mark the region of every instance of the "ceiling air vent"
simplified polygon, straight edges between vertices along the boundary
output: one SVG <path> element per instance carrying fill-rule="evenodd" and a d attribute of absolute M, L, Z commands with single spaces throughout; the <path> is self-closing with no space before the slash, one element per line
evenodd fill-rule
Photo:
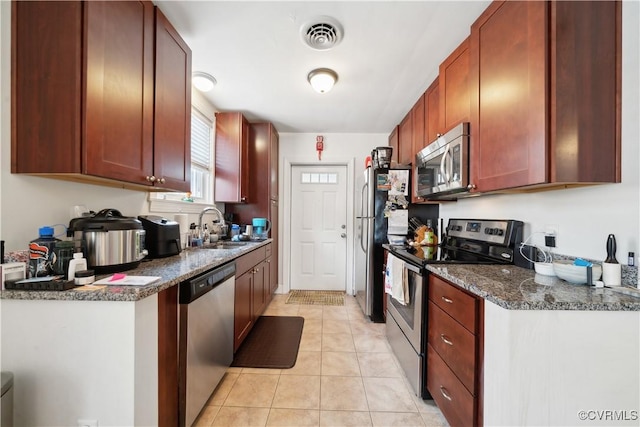
<path fill-rule="evenodd" d="M 343 32 L 341 25 L 333 18 L 326 16 L 322 16 L 314 19 L 301 27 L 301 35 L 305 44 L 316 50 L 327 50 L 332 48 L 335 46 L 342 40 Z"/>

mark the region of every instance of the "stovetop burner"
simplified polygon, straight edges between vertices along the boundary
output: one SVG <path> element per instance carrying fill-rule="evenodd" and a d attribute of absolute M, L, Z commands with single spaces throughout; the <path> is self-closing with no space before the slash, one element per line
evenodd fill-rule
<path fill-rule="evenodd" d="M 416 247 L 409 245 L 399 247 L 397 246 L 386 245 L 387 249 L 409 262 L 423 267 L 427 264 L 467 263 L 472 264 L 512 264 L 514 257 L 514 252 L 522 241 L 523 222 L 513 220 L 487 220 L 449 219 L 445 241 L 438 246 L 420 246 Z"/>

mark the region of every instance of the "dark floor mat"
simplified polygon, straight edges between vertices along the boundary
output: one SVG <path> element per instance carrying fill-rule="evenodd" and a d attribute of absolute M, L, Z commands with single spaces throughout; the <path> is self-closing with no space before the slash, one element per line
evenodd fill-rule
<path fill-rule="evenodd" d="M 231 366 L 238 367 L 284 369 L 291 368 L 295 365 L 301 338 L 304 321 L 304 317 L 280 316 L 261 316 L 241 346 L 236 353 Z"/>

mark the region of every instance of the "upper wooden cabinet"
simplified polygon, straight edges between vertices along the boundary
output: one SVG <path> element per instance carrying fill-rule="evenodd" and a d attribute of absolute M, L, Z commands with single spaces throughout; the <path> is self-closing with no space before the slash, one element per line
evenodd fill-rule
<path fill-rule="evenodd" d="M 440 109 L 439 114 L 439 128 L 436 133 L 444 134 L 451 128 L 461 122 L 469 121 L 470 108 L 469 85 L 468 79 L 469 71 L 469 37 L 462 42 L 440 66 L 439 71 L 439 85 L 438 85 Z"/>
<path fill-rule="evenodd" d="M 432 142 L 438 137 L 440 125 L 440 110 L 439 87 L 439 77 L 435 79 L 426 91 L 424 96 L 425 98 L 425 144 L 427 145 Z"/>
<path fill-rule="evenodd" d="M 390 134 L 388 139 L 389 141 L 389 145 L 392 149 L 392 153 L 391 164 L 398 164 L 399 150 L 399 126 L 395 126 Z"/>
<path fill-rule="evenodd" d="M 158 57 L 154 57 L 155 41 L 154 5 L 147 1 L 111 2 L 92 1 L 88 2 L 13 2 L 12 9 L 12 173 L 46 174 L 53 177 L 96 181 L 113 185 L 115 181 L 166 189 L 187 190 L 191 167 L 185 164 L 185 154 L 190 152 L 190 108 L 182 108 L 190 94 L 190 51 L 183 41 L 179 53 L 167 51 L 165 42 L 160 40 Z M 167 115 L 175 116 L 172 123 L 184 122 L 177 139 L 171 136 L 169 143 L 160 125 L 157 129 L 161 141 L 156 147 L 154 139 L 154 109 L 163 121 Z M 172 96 L 154 106 L 154 90 Z M 156 73 L 155 59 L 162 61 Z M 171 78 L 173 86 L 164 88 Z M 171 72 L 164 66 L 171 62 Z M 183 155 L 177 159 L 174 155 L 179 152 Z"/>
<path fill-rule="evenodd" d="M 216 202 L 240 203 L 249 202 L 249 145 L 250 131 L 249 124 L 241 113 L 237 112 L 216 113 L 215 173 L 214 194 Z"/>
<path fill-rule="evenodd" d="M 413 150 L 413 128 L 412 113 L 410 110 L 400 124 L 398 130 L 398 164 L 405 165 L 414 163 L 412 152 Z"/>
<path fill-rule="evenodd" d="M 491 191 L 521 187 L 533 188 L 593 183 L 620 182 L 621 2 L 493 2 L 472 26 L 470 44 L 471 137 L 471 182 L 477 186 L 477 191 Z"/>
<path fill-rule="evenodd" d="M 190 144 L 191 128 L 191 50 L 159 9 L 156 7 L 155 89 L 154 142 L 154 173 L 162 186 L 186 192 L 190 190 L 191 158 Z"/>
<path fill-rule="evenodd" d="M 425 94 L 423 94 L 414 105 L 411 110 L 412 120 L 412 137 L 411 164 L 415 164 L 415 157 L 416 153 L 426 146 L 427 142 L 425 136 Z"/>

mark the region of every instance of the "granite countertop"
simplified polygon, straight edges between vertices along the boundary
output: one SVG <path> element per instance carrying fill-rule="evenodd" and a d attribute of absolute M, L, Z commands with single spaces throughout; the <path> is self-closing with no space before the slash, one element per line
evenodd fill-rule
<path fill-rule="evenodd" d="M 39 300 L 68 300 L 91 301 L 137 301 L 153 295 L 218 266 L 222 265 L 248 252 L 270 243 L 273 239 L 268 239 L 258 242 L 248 242 L 244 245 L 228 249 L 188 248 L 177 255 L 165 258 L 150 260 L 143 260 L 137 268 L 123 272 L 128 275 L 135 276 L 161 276 L 160 280 L 145 286 L 111 286 L 97 287 L 86 286 L 65 291 L 32 291 L 4 290 L 0 291 L 0 299 Z M 99 279 L 110 275 L 101 275 L 95 279 Z"/>
<path fill-rule="evenodd" d="M 534 271 L 511 265 L 432 264 L 426 266 L 427 270 L 463 288 L 476 295 L 494 303 L 503 308 L 515 310 L 572 310 L 595 311 L 640 311 L 640 292 L 638 297 L 623 294 L 608 288 L 596 288 L 584 285 L 575 285 L 554 277 L 536 275 Z"/>

